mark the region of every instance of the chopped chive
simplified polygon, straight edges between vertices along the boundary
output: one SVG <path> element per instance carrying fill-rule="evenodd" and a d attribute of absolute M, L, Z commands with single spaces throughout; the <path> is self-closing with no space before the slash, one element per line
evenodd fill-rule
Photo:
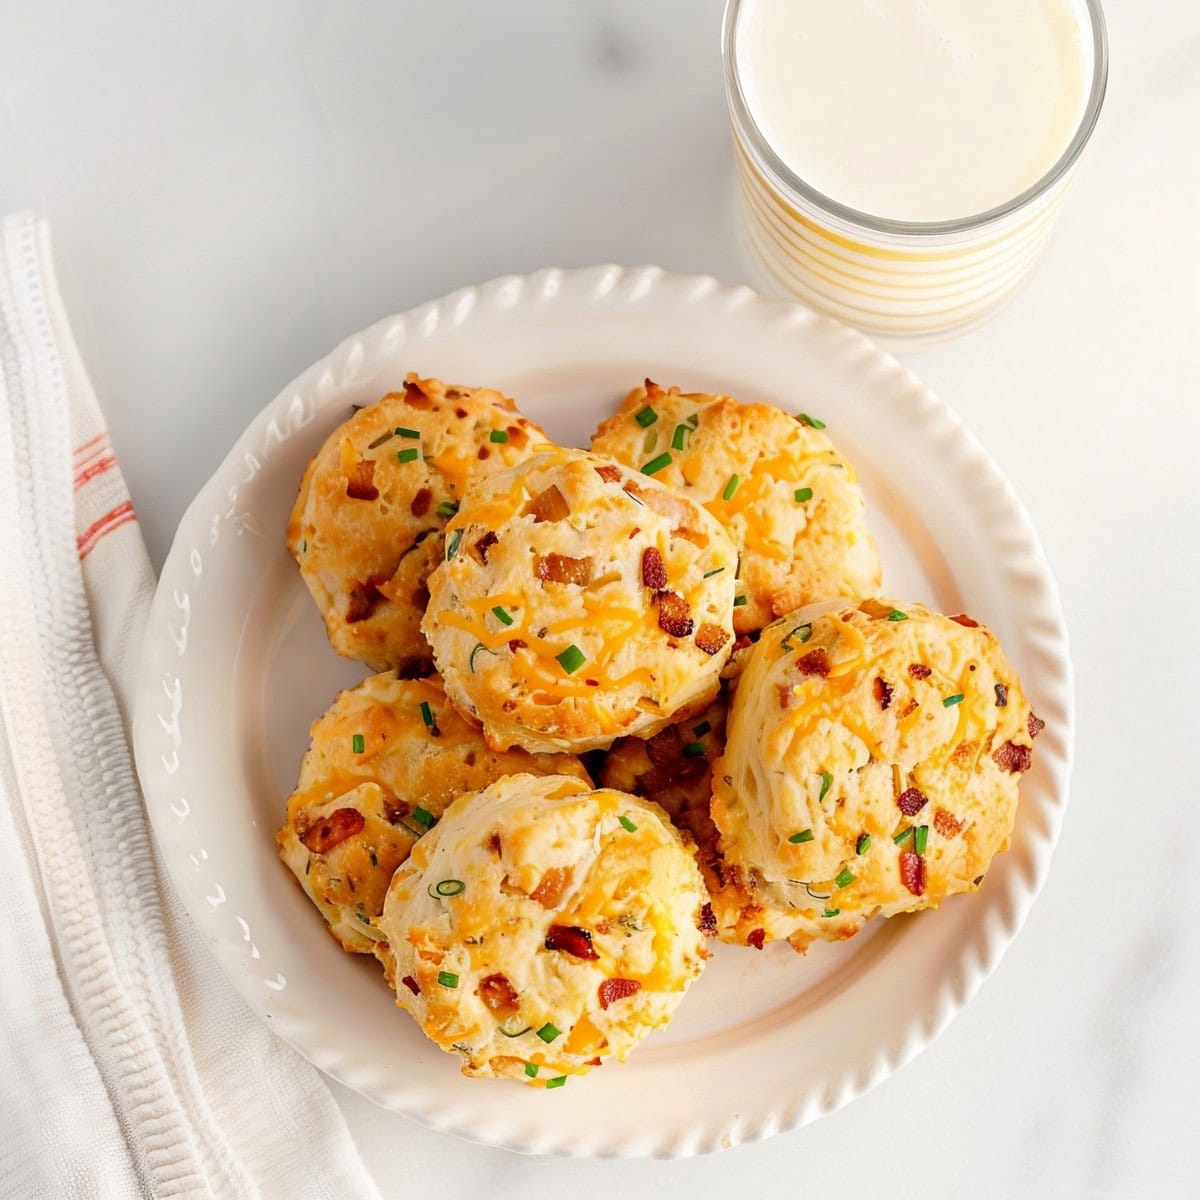
<path fill-rule="evenodd" d="M 546 1089 L 557 1088 L 564 1086 L 568 1078 L 565 1075 L 552 1078 L 548 1080 L 545 1085 Z"/>
<path fill-rule="evenodd" d="M 863 833 L 858 839 L 856 843 L 856 854 L 860 856 L 866 853 L 872 843 L 871 835 Z"/>
<path fill-rule="evenodd" d="M 690 757 L 698 757 L 704 755 L 706 747 L 704 743 L 699 741 L 686 744 L 683 748 L 683 755 Z"/>
<path fill-rule="evenodd" d="M 623 814 L 619 817 L 619 822 L 624 829 L 629 832 L 635 832 L 637 829 L 637 825 L 627 816 Z"/>
<path fill-rule="evenodd" d="M 894 609 L 887 615 L 887 620 L 894 622 L 902 621 L 908 619 L 908 614 L 900 610 Z"/>
<path fill-rule="evenodd" d="M 513 623 L 513 619 L 509 613 L 501 606 L 494 606 L 491 611 L 496 618 L 505 626 L 511 626 Z"/>
<path fill-rule="evenodd" d="M 855 881 L 856 877 L 848 868 L 843 868 L 835 880 L 835 885 L 839 888 L 845 888 Z"/>
<path fill-rule="evenodd" d="M 466 885 L 462 880 L 456 879 L 447 879 L 440 881 L 434 885 L 434 890 L 437 896 L 444 897 L 450 897 L 462 894 L 465 890 Z"/>
<path fill-rule="evenodd" d="M 446 550 L 446 561 L 452 561 L 458 553 L 464 533 L 462 529 L 454 531 L 447 543 Z"/>
<path fill-rule="evenodd" d="M 821 774 L 821 784 L 818 801 L 822 801 L 828 793 L 833 783 L 833 777 L 831 773 L 826 772 Z"/>
<path fill-rule="evenodd" d="M 573 644 L 567 647 L 564 651 L 557 655 L 556 659 L 562 668 L 568 675 L 572 674 L 586 662 L 586 657 L 578 647 Z"/>
<path fill-rule="evenodd" d="M 352 749 L 354 754 L 361 754 L 365 752 L 365 738 L 363 734 L 359 733 L 353 735 L 352 740 Z"/>
<path fill-rule="evenodd" d="M 402 464 L 408 463 L 417 460 L 420 456 L 420 451 L 416 448 L 410 448 L 401 450 L 397 452 L 397 461 Z"/>
<path fill-rule="evenodd" d="M 489 434 L 489 441 L 493 443 L 501 444 L 509 442 L 509 433 L 505 430 L 492 429 Z"/>
<path fill-rule="evenodd" d="M 536 1036 L 549 1045 L 562 1034 L 556 1026 L 548 1022 L 536 1031 Z"/>
<path fill-rule="evenodd" d="M 435 821 L 434 816 L 427 810 L 419 806 L 410 814 L 412 820 L 419 825 L 426 829 L 431 828 Z"/>
<path fill-rule="evenodd" d="M 698 413 L 693 413 L 686 418 L 686 423 L 693 429 L 697 428 L 700 420 L 700 414 Z"/>
<path fill-rule="evenodd" d="M 513 1038 L 519 1037 L 530 1031 L 532 1027 L 528 1025 L 524 1027 L 514 1031 L 507 1028 L 503 1025 L 498 1025 L 498 1030 L 504 1037 Z"/>
<path fill-rule="evenodd" d="M 695 736 L 702 737 L 711 731 L 711 725 L 708 721 L 704 721 L 693 727 L 693 732 Z"/>
<path fill-rule="evenodd" d="M 802 413 L 798 415 L 801 422 L 815 429 L 821 430 L 826 427 L 824 422 L 806 413 Z"/>
<path fill-rule="evenodd" d="M 814 839 L 814 834 L 811 828 L 791 835 L 788 839 L 789 843 L 794 844 L 801 844 L 809 842 Z"/>
<path fill-rule="evenodd" d="M 672 460 L 670 453 L 664 452 L 642 466 L 641 472 L 650 477 L 671 464 Z"/>
<path fill-rule="evenodd" d="M 793 629 L 782 639 L 780 645 L 786 652 L 792 649 L 791 641 L 794 637 L 798 637 L 801 643 L 806 643 L 812 638 L 812 624 L 804 624 Z"/>
<path fill-rule="evenodd" d="M 524 1065 L 524 1071 L 526 1075 L 531 1078 L 537 1077 L 539 1069 L 539 1065 L 532 1062 L 526 1062 Z"/>
<path fill-rule="evenodd" d="M 814 490 L 810 487 L 798 488 L 794 493 L 794 498 L 796 502 L 803 503 L 812 499 Z"/>
<path fill-rule="evenodd" d="M 836 908 L 826 908 L 823 912 L 822 916 L 825 918 L 831 918 L 840 915 L 840 909 Z"/>
<path fill-rule="evenodd" d="M 387 431 L 368 444 L 368 449 L 375 449 L 392 439 L 396 435 L 391 431 Z"/>
<path fill-rule="evenodd" d="M 685 448 L 685 440 L 690 428 L 685 424 L 680 424 L 676 426 L 672 439 L 672 448 L 677 451 L 683 451 Z"/>
<path fill-rule="evenodd" d="M 394 431 L 395 436 L 401 437 L 409 439 L 419 440 L 421 436 L 420 432 L 416 430 L 404 427 L 396 427 Z"/>
<path fill-rule="evenodd" d="M 957 693 L 944 698 L 942 702 L 944 707 L 949 708 L 957 705 L 963 701 L 964 697 L 963 693 Z"/>
<path fill-rule="evenodd" d="M 449 988 L 457 988 L 459 984 L 459 976 L 452 972 L 442 971 L 438 973 L 437 982 L 442 986 Z"/>
<path fill-rule="evenodd" d="M 419 708 L 424 725 L 428 728 L 433 728 L 435 721 L 430 704 L 426 701 L 421 701 Z"/>
<path fill-rule="evenodd" d="M 493 656 L 498 656 L 498 652 L 491 650 L 479 641 L 473 648 L 469 657 L 469 669 L 471 673 L 475 673 L 477 656 L 481 651 Z"/>
<path fill-rule="evenodd" d="M 1006 707 L 1008 699 L 1008 690 L 1006 685 L 999 683 L 995 685 L 996 707 Z"/>
<path fill-rule="evenodd" d="M 740 478 L 736 473 L 731 475 L 722 493 L 722 498 L 725 502 L 731 500 L 737 489 L 740 483 Z"/>
<path fill-rule="evenodd" d="M 926 850 L 927 846 L 929 828 L 927 824 L 916 827 L 914 835 L 914 849 L 917 854 L 924 854 Z"/>
<path fill-rule="evenodd" d="M 735 607 L 745 606 L 748 602 L 746 595 L 739 595 L 734 598 L 733 605 Z"/>
<path fill-rule="evenodd" d="M 726 569 L 723 567 L 718 567 L 708 571 L 703 574 L 703 578 L 706 579 L 715 576 Z"/>
<path fill-rule="evenodd" d="M 635 418 L 638 424 L 644 428 L 648 427 L 656 422 L 659 416 L 652 407 L 645 406 L 635 414 Z"/>
<path fill-rule="evenodd" d="M 457 513 L 459 506 L 457 501 L 444 501 L 439 503 L 436 509 L 437 514 L 444 517 L 448 517 Z"/>
<path fill-rule="evenodd" d="M 909 836 L 913 832 L 912 827 L 908 827 L 896 834 L 893 838 L 894 843 L 898 845 L 904 842 Z"/>

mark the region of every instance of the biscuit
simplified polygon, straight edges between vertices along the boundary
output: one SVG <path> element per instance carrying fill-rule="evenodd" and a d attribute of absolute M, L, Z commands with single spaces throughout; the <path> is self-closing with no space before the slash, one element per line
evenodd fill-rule
<path fill-rule="evenodd" d="M 615 414 L 602 422 L 592 439 L 592 449 L 638 469 L 658 466 L 653 476 L 706 508 L 729 531 L 741 555 L 734 627 L 738 635 L 761 628 L 777 617 L 803 605 L 837 596 L 857 597 L 873 595 L 880 585 L 880 567 L 876 545 L 864 522 L 864 501 L 853 470 L 813 416 L 795 417 L 767 404 L 743 404 L 725 395 L 683 394 L 676 388 L 665 391 L 650 381 L 631 392 Z"/>
<path fill-rule="evenodd" d="M 870 918 L 935 907 L 948 895 L 975 890 L 995 855 L 1007 847 L 1016 816 L 1020 775 L 1030 766 L 1033 739 L 1042 727 L 993 634 L 966 616 L 946 617 L 918 605 L 873 600 L 854 604 L 836 600 L 801 610 L 766 628 L 744 669 L 730 712 L 725 755 L 715 764 L 712 815 L 719 837 L 721 883 L 712 893 L 721 939 L 751 945 L 785 938 L 801 951 L 814 940 L 848 939 Z"/>
<path fill-rule="evenodd" d="M 391 672 L 373 676 L 339 695 L 329 710 L 312 725 L 310 750 L 303 756 L 297 788 L 288 801 L 286 822 L 277 835 L 281 857 L 326 920 L 333 935 L 347 950 L 370 954 L 378 935 L 371 921 L 382 913 L 384 895 L 395 869 L 407 858 L 414 843 L 433 825 L 453 798 L 513 772 L 568 775 L 588 780 L 581 763 L 569 755 L 533 756 L 518 749 L 501 753 L 489 749 L 476 728 L 463 720 L 446 698 L 438 677 L 404 681 Z"/>
<path fill-rule="evenodd" d="M 333 432 L 306 469 L 288 526 L 287 543 L 324 621 L 331 644 L 340 655 L 365 662 L 375 670 L 394 668 L 417 675 L 431 666 L 431 651 L 419 631 L 427 599 L 427 576 L 443 555 L 441 533 L 462 495 L 468 479 L 501 470 L 527 458 L 548 440 L 543 431 L 518 413 L 511 399 L 488 389 L 452 386 L 409 374 L 404 389 L 360 410 Z"/>
<path fill-rule="evenodd" d="M 461 1055 L 464 1075 L 512 1078 L 537 1087 L 555 1087 L 609 1059 L 624 1060 L 651 1030 L 665 1026 L 707 958 L 701 924 L 707 897 L 693 857 L 661 810 L 639 799 L 566 777 L 514 775 L 454 801 L 433 831 L 419 842 L 391 882 L 379 928 L 388 940 L 376 949 L 402 1006 L 441 1049 Z"/>
<path fill-rule="evenodd" d="M 579 751 L 605 747 L 622 734 L 650 735 L 681 713 L 702 709 L 714 695 L 733 641 L 731 621 L 736 554 L 727 533 L 704 509 L 645 476 L 583 451 L 557 450 L 471 484 L 460 509 L 447 528 L 445 562 L 429 577 L 431 600 L 423 626 L 453 703 L 481 724 L 490 745 L 520 745 L 532 751 Z"/>

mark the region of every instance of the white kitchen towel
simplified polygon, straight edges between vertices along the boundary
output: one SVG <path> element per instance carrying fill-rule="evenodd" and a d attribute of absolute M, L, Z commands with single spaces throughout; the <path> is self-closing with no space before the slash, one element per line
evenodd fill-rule
<path fill-rule="evenodd" d="M 226 981 L 184 913 L 156 857 L 132 763 L 127 724 L 138 653 L 154 582 L 134 512 L 58 297 L 45 224 L 26 214 L 6 218 L 0 231 L 0 853 L 5 891 L 0 922 L 0 1196 L 32 1200 L 116 1200 L 128 1196 L 346 1200 L 377 1195 L 336 1105 L 318 1072 L 259 1023 Z"/>

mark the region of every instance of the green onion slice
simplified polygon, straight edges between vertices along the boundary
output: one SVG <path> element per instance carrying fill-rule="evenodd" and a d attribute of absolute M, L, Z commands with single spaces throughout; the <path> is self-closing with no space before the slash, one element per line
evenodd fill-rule
<path fill-rule="evenodd" d="M 822 916 L 825 918 L 831 918 L 840 915 L 840 909 L 836 908 L 826 908 L 823 912 Z"/>
<path fill-rule="evenodd" d="M 586 655 L 576 646 L 572 643 L 564 651 L 557 655 L 556 659 L 566 674 L 571 675 L 586 662 Z"/>
<path fill-rule="evenodd" d="M 456 896 L 462 894 L 466 888 L 465 882 L 457 879 L 445 879 L 434 884 L 428 889 L 431 895 L 444 898 Z"/>
<path fill-rule="evenodd" d="M 805 624 L 796 627 L 789 632 L 781 641 L 780 645 L 785 651 L 789 651 L 793 648 L 791 642 L 793 638 L 798 638 L 802 644 L 807 642 L 811 639 L 813 632 L 811 624 Z"/>
<path fill-rule="evenodd" d="M 745 606 L 748 602 L 746 595 L 739 595 L 734 598 L 733 605 L 734 607 Z"/>
<path fill-rule="evenodd" d="M 799 503 L 803 503 L 811 500 L 813 496 L 813 489 L 810 487 L 795 489 L 794 496 L 795 501 Z"/>
<path fill-rule="evenodd" d="M 427 829 L 431 828 L 435 821 L 434 816 L 427 810 L 422 807 L 417 806 L 410 815 L 412 820 L 419 825 Z"/>
<path fill-rule="evenodd" d="M 539 1068 L 538 1064 L 531 1062 L 526 1062 L 524 1065 L 524 1070 L 526 1075 L 531 1078 L 537 1077 Z"/>
<path fill-rule="evenodd" d="M 929 828 L 927 824 L 916 827 L 914 835 L 914 851 L 919 855 L 925 853 L 927 847 Z"/>
<path fill-rule="evenodd" d="M 796 844 L 800 844 L 809 842 L 813 840 L 815 836 L 812 829 L 810 828 L 791 835 L 788 839 L 789 843 Z"/>
<path fill-rule="evenodd" d="M 509 442 L 509 433 L 505 430 L 492 429 L 489 434 L 489 441 L 493 443 L 501 444 Z"/>
<path fill-rule="evenodd" d="M 491 610 L 494 616 L 505 626 L 510 626 L 515 622 L 510 614 L 501 606 L 494 606 Z"/>
<path fill-rule="evenodd" d="M 657 421 L 658 415 L 652 407 L 645 406 L 635 414 L 635 418 L 638 424 L 644 428 L 648 427 Z"/>
<path fill-rule="evenodd" d="M 420 457 L 420 451 L 416 448 L 410 448 L 401 450 L 397 452 L 397 461 L 402 464 L 414 461 Z"/>
<path fill-rule="evenodd" d="M 898 845 L 903 843 L 910 835 L 913 831 L 912 827 L 906 827 L 893 837 L 894 843 Z"/>
<path fill-rule="evenodd" d="M 426 701 L 422 701 L 419 706 L 419 710 L 422 718 L 423 723 L 427 728 L 431 728 L 435 723 L 434 718 L 430 704 Z"/>
<path fill-rule="evenodd" d="M 869 850 L 872 840 L 870 834 L 863 833 L 858 839 L 856 843 L 856 854 L 860 856 L 864 854 Z"/>
<path fill-rule="evenodd" d="M 847 868 L 843 868 L 839 873 L 834 882 L 838 888 L 845 888 L 855 881 L 856 875 Z"/>
<path fill-rule="evenodd" d="M 449 988 L 457 988 L 459 985 L 459 976 L 452 972 L 442 971 L 438 973 L 437 981 L 441 986 Z"/>
<path fill-rule="evenodd" d="M 448 517 L 452 516 L 457 513 L 459 506 L 457 501 L 444 501 L 439 503 L 435 511 L 439 516 Z"/>
<path fill-rule="evenodd" d="M 650 477 L 671 464 L 672 460 L 670 453 L 664 452 L 648 462 L 641 467 L 641 472 Z"/>
<path fill-rule="evenodd" d="M 740 478 L 736 473 L 731 475 L 722 493 L 722 500 L 729 501 L 734 496 L 740 483 Z"/>
<path fill-rule="evenodd" d="M 557 1088 L 564 1086 L 567 1080 L 567 1076 L 559 1076 L 547 1080 L 545 1085 L 546 1089 Z"/>
<path fill-rule="evenodd" d="M 394 431 L 395 436 L 416 440 L 420 439 L 421 435 L 419 431 L 410 428 L 402 427 L 396 427 Z"/>
<path fill-rule="evenodd" d="M 672 448 L 677 451 L 683 451 L 685 448 L 685 439 L 690 430 L 689 426 L 685 424 L 680 424 L 676 426 L 672 439 Z"/>
<path fill-rule="evenodd" d="M 704 573 L 703 578 L 707 579 L 716 575 L 724 571 L 725 567 L 719 567 L 710 570 Z"/>
<path fill-rule="evenodd" d="M 833 777 L 831 773 L 826 772 L 821 774 L 821 785 L 818 798 L 819 802 L 823 800 L 828 793 L 833 783 Z"/>
<path fill-rule="evenodd" d="M 690 757 L 698 757 L 704 755 L 706 748 L 703 742 L 699 741 L 685 744 L 683 748 L 683 755 Z"/>
<path fill-rule="evenodd" d="M 561 1035 L 561 1031 L 553 1024 L 548 1022 L 536 1031 L 536 1036 L 546 1043 L 550 1044 Z"/>
<path fill-rule="evenodd" d="M 374 449 L 384 444 L 396 435 L 391 431 L 387 431 L 368 444 L 368 449 Z"/>
<path fill-rule="evenodd" d="M 802 413 L 798 415 L 801 422 L 815 429 L 821 430 L 827 427 L 824 422 L 806 413 Z"/>
<path fill-rule="evenodd" d="M 619 822 L 624 829 L 629 832 L 635 832 L 638 827 L 628 816 L 622 814 L 619 818 Z"/>
<path fill-rule="evenodd" d="M 473 648 L 469 657 L 469 669 L 471 673 L 475 673 L 477 656 L 481 651 L 493 656 L 499 656 L 498 652 L 490 649 L 481 642 L 478 642 Z"/>
<path fill-rule="evenodd" d="M 500 1024 L 498 1031 L 504 1036 L 510 1038 L 518 1037 L 531 1031 L 532 1027 L 528 1025 L 519 1029 L 511 1031 Z"/>
<path fill-rule="evenodd" d="M 459 529 L 453 533 L 447 543 L 446 550 L 446 561 L 450 561 L 454 559 L 459 550 L 463 536 L 464 530 Z"/>
<path fill-rule="evenodd" d="M 359 733 L 352 736 L 352 749 L 354 754 L 363 754 L 365 751 L 365 736 Z"/>
<path fill-rule="evenodd" d="M 693 727 L 693 733 L 698 737 L 702 737 L 711 731 L 711 725 L 708 721 L 704 721 Z"/>
<path fill-rule="evenodd" d="M 693 429 L 697 428 L 700 420 L 700 414 L 696 412 L 689 415 L 686 419 L 686 423 Z"/>
<path fill-rule="evenodd" d="M 886 619 L 893 622 L 903 621 L 908 619 L 908 614 L 900 610 L 893 609 L 888 615 Z"/>
<path fill-rule="evenodd" d="M 963 701 L 964 697 L 963 693 L 957 693 L 944 698 L 942 702 L 944 707 L 948 708 L 953 707 L 959 704 Z"/>

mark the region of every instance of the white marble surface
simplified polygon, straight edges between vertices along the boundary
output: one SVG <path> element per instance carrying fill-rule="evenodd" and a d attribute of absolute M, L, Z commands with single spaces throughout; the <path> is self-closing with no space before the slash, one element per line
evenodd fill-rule
<path fill-rule="evenodd" d="M 69 311 L 113 430 L 153 556 L 161 560 L 181 511 L 251 415 L 295 373 L 345 334 L 384 314 L 502 272 L 612 260 L 744 279 L 730 217 L 732 180 L 717 50 L 719 0 L 357 4 L 78 2 L 0 4 L 0 211 L 31 205 L 51 218 Z M 812 1128 L 705 1160 L 671 1164 L 528 1160 L 428 1133 L 339 1089 L 338 1095 L 385 1195 L 594 1196 L 821 1194 L 900 1197 L 1195 1196 L 1200 1192 L 1195 1016 L 1200 999 L 1195 760 L 1200 734 L 1200 635 L 1180 607 L 1200 583 L 1200 9 L 1171 0 L 1108 0 L 1112 63 L 1109 100 L 1059 235 L 1038 275 L 1004 313 L 972 336 L 906 360 L 966 418 L 1013 480 L 1037 522 L 1064 593 L 1077 668 L 1079 725 L 1073 800 L 1050 879 L 1027 927 L 997 973 L 939 1043 L 875 1092 Z"/>

